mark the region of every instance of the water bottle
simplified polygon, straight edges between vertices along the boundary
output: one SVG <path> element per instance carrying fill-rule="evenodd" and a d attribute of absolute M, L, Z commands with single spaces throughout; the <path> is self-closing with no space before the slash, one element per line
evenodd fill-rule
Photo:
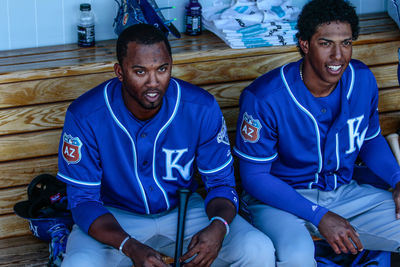
<path fill-rule="evenodd" d="M 198 0 L 190 0 L 188 4 L 185 8 L 186 8 L 186 15 L 185 19 L 186 23 L 186 34 L 194 36 L 194 35 L 198 35 L 201 34 L 202 28 L 201 10 L 202 8 Z"/>
<path fill-rule="evenodd" d="M 90 47 L 95 45 L 95 40 L 94 19 L 94 15 L 92 11 L 91 10 L 91 5 L 87 3 L 84 3 L 80 5 L 80 15 L 79 22 L 77 27 L 78 37 L 78 45 L 82 47 Z"/>

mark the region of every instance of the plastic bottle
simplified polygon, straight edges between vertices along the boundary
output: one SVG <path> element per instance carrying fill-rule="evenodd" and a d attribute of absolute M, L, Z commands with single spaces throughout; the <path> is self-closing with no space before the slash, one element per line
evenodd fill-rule
<path fill-rule="evenodd" d="M 186 34 L 194 36 L 194 35 L 198 35 L 201 34 L 202 29 L 202 25 L 201 10 L 202 8 L 198 0 L 189 0 L 189 2 L 187 6 L 186 7 L 186 19 L 185 17 L 186 25 Z"/>
<path fill-rule="evenodd" d="M 94 15 L 92 11 L 91 10 L 91 5 L 87 3 L 84 3 L 80 5 L 80 15 L 79 22 L 77 27 L 78 37 L 78 45 L 82 47 L 90 47 L 95 45 Z"/>

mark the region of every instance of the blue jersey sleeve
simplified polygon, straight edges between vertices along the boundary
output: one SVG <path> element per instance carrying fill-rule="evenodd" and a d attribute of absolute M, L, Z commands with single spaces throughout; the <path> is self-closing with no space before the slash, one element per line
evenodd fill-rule
<path fill-rule="evenodd" d="M 71 203 L 75 203 L 70 207 L 71 211 L 74 221 L 84 232 L 88 233 L 89 228 L 93 221 L 99 217 L 109 212 L 103 205 L 100 201 L 95 201 L 92 199 L 97 199 L 100 193 L 98 188 L 80 188 L 67 184 L 67 192 L 68 198 Z"/>
<path fill-rule="evenodd" d="M 226 198 L 232 201 L 236 208 L 238 208 L 238 201 L 237 194 L 235 190 L 235 180 L 233 166 L 233 158 L 230 149 L 230 144 L 227 132 L 227 127 L 221 111 L 217 103 L 214 98 L 212 106 L 207 112 L 207 116 L 201 121 L 201 131 L 199 143 L 196 153 L 196 161 L 198 169 L 207 190 L 207 196 L 205 200 L 205 206 L 211 200 L 218 197 Z"/>
<path fill-rule="evenodd" d="M 279 209 L 286 211 L 306 220 L 309 221 L 318 227 L 319 223 L 322 218 L 329 210 L 312 202 L 303 197 L 290 186 L 283 181 L 274 176 L 269 173 L 271 167 L 271 163 L 255 163 L 240 159 L 240 174 L 242 181 L 243 188 L 252 196 L 264 203 Z"/>
<path fill-rule="evenodd" d="M 98 217 L 108 212 L 106 208 L 104 208 L 100 198 L 101 171 L 95 139 L 91 134 L 91 129 L 75 117 L 71 112 L 67 111 L 63 130 L 59 147 L 59 151 L 58 162 L 59 170 L 57 174 L 57 178 L 67 183 L 68 197 L 68 203 L 72 213 L 75 222 L 82 230 L 87 232 L 92 222 Z"/>
<path fill-rule="evenodd" d="M 234 149 L 235 154 L 241 158 L 245 159 L 252 162 L 268 162 L 275 159 L 277 155 L 277 136 L 274 116 L 274 112 L 268 109 L 268 105 L 261 105 L 260 100 L 250 90 L 246 89 L 242 94 L 240 98 L 240 112 L 237 123 L 236 142 Z"/>
<path fill-rule="evenodd" d="M 58 167 L 59 169 L 57 177 L 68 184 L 83 187 L 100 187 L 101 182 L 102 172 L 97 144 L 91 128 L 86 124 L 84 119 L 78 119 L 72 112 L 67 111 L 65 119 L 64 126 L 59 146 L 58 161 Z"/>
<path fill-rule="evenodd" d="M 394 188 L 399 181 L 400 183 L 400 167 L 397 162 L 388 144 L 383 136 L 380 133 L 378 136 L 370 140 L 365 141 L 362 146 L 359 154 L 361 158 L 364 162 L 376 175 L 380 177 L 390 185 Z"/>
<path fill-rule="evenodd" d="M 366 141 L 375 137 L 381 132 L 379 120 L 378 103 L 378 89 L 377 84 L 375 78 L 370 70 L 368 68 L 368 84 L 367 86 L 371 89 L 371 93 L 372 93 L 370 106 L 372 107 L 371 112 L 369 117 L 368 128 L 365 138 Z"/>

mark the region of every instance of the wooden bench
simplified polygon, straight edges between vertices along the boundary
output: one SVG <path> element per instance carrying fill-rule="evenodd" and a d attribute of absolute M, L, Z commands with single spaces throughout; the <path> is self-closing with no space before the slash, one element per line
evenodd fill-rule
<path fill-rule="evenodd" d="M 114 77 L 113 66 L 115 59 L 115 40 L 98 42 L 95 48 L 79 48 L 74 44 L 0 52 L 0 266 L 45 266 L 48 255 L 48 247 L 46 243 L 37 240 L 31 235 L 27 221 L 16 216 L 13 212 L 14 203 L 27 199 L 26 187 L 33 178 L 42 173 L 57 174 L 57 149 L 66 109 L 73 100 L 83 93 L 107 79 Z M 174 63 L 173 72 L 174 76 L 201 86 L 213 94 L 219 103 L 225 117 L 232 145 L 234 144 L 234 136 L 238 111 L 238 100 L 242 89 L 260 75 L 285 63 L 297 60 L 300 56 L 295 46 L 264 47 L 251 49 L 233 50 L 213 34 L 206 32 L 200 36 L 194 37 L 184 36 L 180 39 L 171 39 Z M 380 90 L 380 100 L 379 105 L 381 126 L 384 135 L 394 132 L 400 127 L 400 91 L 397 78 L 397 49 L 400 45 L 400 32 L 393 21 L 385 14 L 362 15 L 360 38 L 354 44 L 353 58 L 360 59 L 369 66 L 377 79 Z"/>

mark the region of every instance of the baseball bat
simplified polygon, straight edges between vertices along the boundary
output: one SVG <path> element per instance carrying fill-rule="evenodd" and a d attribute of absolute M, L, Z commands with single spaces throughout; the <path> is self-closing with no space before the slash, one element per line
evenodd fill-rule
<path fill-rule="evenodd" d="M 387 143 L 388 142 L 391 149 L 399 165 L 400 165 L 400 149 L 399 140 L 399 136 L 397 133 L 393 133 L 386 136 Z"/>
<path fill-rule="evenodd" d="M 182 254 L 184 237 L 184 231 L 185 223 L 186 211 L 188 199 L 190 195 L 190 190 L 186 188 L 180 188 L 178 191 L 179 196 L 178 217 L 178 222 L 176 240 L 175 250 L 174 263 L 174 267 L 180 267 L 181 265 L 180 261 L 179 260 Z"/>

